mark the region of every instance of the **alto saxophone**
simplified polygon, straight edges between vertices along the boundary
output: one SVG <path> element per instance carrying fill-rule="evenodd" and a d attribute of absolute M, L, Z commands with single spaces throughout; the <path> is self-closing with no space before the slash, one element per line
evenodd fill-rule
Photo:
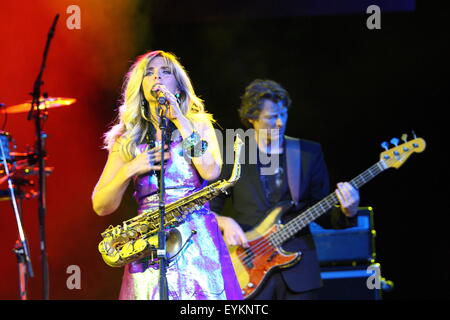
<path fill-rule="evenodd" d="M 114 226 L 109 226 L 101 235 L 103 239 L 99 244 L 98 248 L 106 264 L 112 267 L 120 267 L 131 262 L 144 258 L 150 257 L 149 261 L 153 261 L 157 258 L 158 238 L 158 233 L 160 226 L 159 208 L 154 208 L 131 219 L 125 221 L 120 225 Z M 237 135 L 234 144 L 234 163 L 231 177 L 227 180 L 221 180 L 209 185 L 198 191 L 165 206 L 165 223 L 164 228 L 166 232 L 167 243 L 166 244 L 166 251 L 169 258 L 173 257 L 176 250 L 179 249 L 180 237 L 179 231 L 173 228 L 181 224 L 189 214 L 198 209 L 210 200 L 222 193 L 227 193 L 225 190 L 234 185 L 240 177 L 240 165 L 239 160 L 243 142 Z"/>

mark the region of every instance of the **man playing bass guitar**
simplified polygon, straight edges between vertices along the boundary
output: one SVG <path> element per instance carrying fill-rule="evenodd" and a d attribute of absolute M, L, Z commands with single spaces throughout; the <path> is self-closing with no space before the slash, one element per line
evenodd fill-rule
<path fill-rule="evenodd" d="M 284 135 L 291 101 L 289 94 L 280 84 L 270 80 L 254 80 L 246 89 L 241 101 L 239 113 L 242 122 L 246 127 L 251 129 L 245 149 L 246 157 L 241 166 L 241 178 L 228 194 L 232 198 L 230 210 L 224 210 L 226 195 L 220 196 L 210 202 L 211 209 L 216 215 L 225 240 L 229 247 L 239 246 L 241 254 L 247 254 L 246 259 L 239 259 L 242 267 L 238 268 L 233 261 L 238 278 L 244 273 L 258 271 L 258 260 L 253 258 L 259 254 L 264 254 L 264 245 L 273 244 L 274 239 L 264 239 L 253 248 L 249 246 L 249 240 L 246 235 L 258 226 L 278 223 L 271 220 L 271 210 L 281 203 L 291 203 L 281 218 L 281 224 L 285 223 L 329 194 L 329 177 L 320 144 L 308 140 L 292 138 Z M 319 263 L 313 239 L 308 226 L 283 241 L 282 249 L 291 252 L 301 252 L 301 256 L 293 262 L 277 265 L 277 259 L 283 256 L 282 252 L 275 251 L 263 262 L 275 266 L 263 276 L 264 282 L 249 285 L 258 287 L 246 298 L 253 299 L 277 300 L 298 299 L 316 299 L 318 290 L 322 285 Z M 325 228 L 339 229 L 355 226 L 359 201 L 359 191 L 348 182 L 338 183 L 335 192 L 340 204 L 318 218 L 315 222 Z M 220 178 L 229 176 L 231 167 L 225 160 Z M 255 162 L 249 161 L 252 145 L 257 149 Z"/>

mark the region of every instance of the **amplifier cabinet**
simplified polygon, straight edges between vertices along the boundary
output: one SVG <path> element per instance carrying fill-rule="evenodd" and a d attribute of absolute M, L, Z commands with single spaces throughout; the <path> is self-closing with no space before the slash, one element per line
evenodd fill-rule
<path fill-rule="evenodd" d="M 381 269 L 379 264 L 375 263 L 367 266 L 343 267 L 339 267 L 321 268 L 321 275 L 323 282 L 323 287 L 319 291 L 319 300 L 381 300 L 384 287 L 384 280 L 381 276 Z"/>
<path fill-rule="evenodd" d="M 316 244 L 318 256 L 321 266 L 334 265 L 354 265 L 361 264 L 366 265 L 374 262 L 376 258 L 375 247 L 375 237 L 376 233 L 374 229 L 373 216 L 373 209 L 370 207 L 358 207 L 357 224 L 355 227 L 344 229 L 325 229 L 313 222 L 310 225 L 310 229 Z"/>

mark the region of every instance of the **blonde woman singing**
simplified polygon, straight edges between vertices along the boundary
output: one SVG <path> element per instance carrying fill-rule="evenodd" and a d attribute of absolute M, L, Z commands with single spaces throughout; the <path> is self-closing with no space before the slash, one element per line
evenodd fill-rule
<path fill-rule="evenodd" d="M 121 106 L 117 123 L 105 135 L 105 147 L 110 152 L 102 174 L 93 192 L 92 201 L 95 212 L 101 216 L 113 213 L 119 206 L 127 186 L 133 181 L 135 189 L 134 195 L 138 203 L 138 215 L 158 205 L 158 182 L 161 166 L 164 165 L 165 203 L 168 204 L 186 196 L 206 186 L 208 181 L 216 179 L 220 173 L 222 164 L 218 142 L 212 125 L 212 116 L 205 111 L 203 102 L 195 93 L 187 73 L 174 55 L 163 51 L 151 51 L 139 57 L 126 76 Z M 242 295 L 225 245 L 215 217 L 210 211 L 208 204 L 189 215 L 177 229 L 185 242 L 195 229 L 196 233 L 178 255 L 170 261 L 167 270 L 168 291 L 169 299 L 241 299 Z M 152 263 L 148 258 L 126 264 L 119 299 L 159 299 L 159 264 Z M 164 151 L 165 163 L 161 163 L 161 142 L 160 115 L 165 113 L 168 120 Z M 161 106 L 157 101 L 157 97 L 162 94 L 167 99 L 167 103 Z"/>

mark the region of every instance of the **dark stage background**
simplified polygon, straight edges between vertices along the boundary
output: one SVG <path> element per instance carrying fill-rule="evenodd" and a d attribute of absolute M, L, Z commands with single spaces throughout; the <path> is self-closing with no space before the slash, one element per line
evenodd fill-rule
<path fill-rule="evenodd" d="M 44 90 L 51 96 L 73 97 L 78 101 L 70 107 L 51 110 L 44 128 L 49 137 L 47 165 L 56 168 L 47 180 L 47 238 L 50 273 L 50 299 L 117 299 L 123 270 L 106 267 L 97 251 L 100 234 L 108 225 L 115 225 L 133 216 L 136 208 L 129 189 L 118 212 L 108 217 L 98 217 L 91 208 L 90 195 L 105 163 L 107 152 L 101 149 L 102 135 L 114 119 L 124 75 L 136 56 L 149 50 L 160 49 L 175 53 L 188 71 L 198 94 L 202 97 L 222 128 L 240 128 L 236 110 L 245 86 L 256 77 L 277 80 L 289 90 L 294 103 L 289 115 L 287 134 L 321 142 L 326 156 L 332 184 L 352 178 L 376 162 L 381 151 L 380 143 L 413 131 L 428 142 L 424 153 L 414 155 L 398 170 L 390 169 L 361 189 L 361 206 L 372 206 L 375 213 L 377 260 L 381 264 L 383 276 L 395 284 L 394 290 L 384 295 L 384 299 L 449 299 L 448 186 L 446 119 L 444 114 L 448 105 L 448 53 L 449 34 L 446 30 L 448 11 L 437 7 L 426 7 L 422 1 L 302 1 L 279 1 L 217 2 L 193 1 L 182 4 L 172 1 L 40 1 L 4 2 L 0 4 L 1 38 L 0 101 L 10 106 L 27 101 L 39 68 L 48 30 L 57 12 L 61 15 L 51 47 L 44 76 Z M 16 223 L 9 201 L 0 204 L 1 299 L 18 299 L 17 263 L 12 249 L 18 236 Z M 29 239 L 36 276 L 29 281 L 29 298 L 42 299 L 37 203 L 35 199 L 23 201 L 24 226 Z M 19 152 L 35 142 L 33 122 L 26 120 L 26 114 L 8 115 L 4 130 L 13 135 Z M 377 3 L 381 9 L 381 30 L 368 30 L 366 7 Z M 73 3 L 81 8 L 81 30 L 68 30 L 66 8 Z M 81 270 L 81 289 L 69 290 L 66 285 L 67 267 L 77 265 Z"/>

